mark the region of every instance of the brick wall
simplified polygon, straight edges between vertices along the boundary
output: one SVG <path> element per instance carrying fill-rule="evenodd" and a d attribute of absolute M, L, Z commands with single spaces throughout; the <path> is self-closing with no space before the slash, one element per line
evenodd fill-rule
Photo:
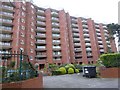
<path fill-rule="evenodd" d="M 43 79 L 42 75 L 39 75 L 39 77 L 34 78 L 27 80 L 16 82 L 8 83 L 2 84 L 2 88 L 5 89 L 3 88 L 43 88 Z M 31 90 L 32 90 L 33 89 L 31 89 Z"/>
<path fill-rule="evenodd" d="M 119 75 L 120 71 L 120 68 L 102 68 L 101 66 L 100 71 L 100 76 L 103 78 L 118 78 L 119 77 L 120 79 L 120 73 Z"/>

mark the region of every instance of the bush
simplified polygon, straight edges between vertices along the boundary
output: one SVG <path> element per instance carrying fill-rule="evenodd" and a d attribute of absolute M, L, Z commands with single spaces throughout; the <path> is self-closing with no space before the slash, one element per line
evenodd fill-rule
<path fill-rule="evenodd" d="M 59 70 L 54 70 L 56 71 L 52 71 L 52 75 L 61 75 L 63 73 Z"/>
<path fill-rule="evenodd" d="M 61 67 L 57 70 L 61 71 L 61 74 L 66 74 L 66 69 L 63 67 Z"/>
<path fill-rule="evenodd" d="M 69 68 L 68 70 L 68 74 L 73 74 L 74 73 L 74 69 L 73 68 Z"/>
<path fill-rule="evenodd" d="M 75 72 L 78 73 L 79 73 L 79 69 L 75 69 Z"/>
<path fill-rule="evenodd" d="M 101 61 L 102 64 L 107 67 L 120 67 L 120 53 L 112 53 L 108 54 L 103 54 L 100 56 L 100 60 L 99 63 Z"/>

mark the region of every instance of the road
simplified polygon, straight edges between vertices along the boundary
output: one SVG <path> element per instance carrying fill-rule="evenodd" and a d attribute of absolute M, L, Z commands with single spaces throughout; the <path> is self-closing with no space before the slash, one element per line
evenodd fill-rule
<path fill-rule="evenodd" d="M 51 76 L 44 76 L 43 78 L 43 82 L 44 88 L 118 88 L 118 80 L 117 78 L 113 79 L 115 78 L 87 78 L 82 76 L 82 74 L 67 74 L 67 75 Z"/>

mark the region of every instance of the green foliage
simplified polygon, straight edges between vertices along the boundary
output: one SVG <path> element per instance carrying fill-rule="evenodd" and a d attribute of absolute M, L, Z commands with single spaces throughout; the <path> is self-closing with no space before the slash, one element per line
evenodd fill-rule
<path fill-rule="evenodd" d="M 74 73 L 74 69 L 73 68 L 69 68 L 68 70 L 68 74 L 73 74 Z"/>
<path fill-rule="evenodd" d="M 100 58 L 101 64 L 102 64 L 107 67 L 120 67 L 120 53 L 111 53 L 109 54 L 104 54 L 100 56 Z"/>
<path fill-rule="evenodd" d="M 75 69 L 75 66 L 72 64 L 68 64 L 64 67 L 67 67 Z"/>
<path fill-rule="evenodd" d="M 11 61 L 10 64 L 10 68 L 14 68 L 15 65 L 15 61 Z"/>
<path fill-rule="evenodd" d="M 79 73 L 79 69 L 75 69 L 75 72 L 78 73 Z"/>
<path fill-rule="evenodd" d="M 57 70 L 61 71 L 61 74 L 66 74 L 66 70 L 65 67 L 61 67 Z"/>
<path fill-rule="evenodd" d="M 52 75 L 61 75 L 63 73 L 59 70 L 54 70 L 56 71 L 52 71 Z"/>

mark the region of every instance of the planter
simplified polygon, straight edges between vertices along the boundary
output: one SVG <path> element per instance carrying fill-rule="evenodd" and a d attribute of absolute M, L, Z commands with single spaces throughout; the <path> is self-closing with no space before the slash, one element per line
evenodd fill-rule
<path fill-rule="evenodd" d="M 14 82 L 1 84 L 0 85 L 2 85 L 3 90 L 5 88 L 32 88 L 33 88 L 33 89 L 34 90 L 35 87 L 36 88 L 43 88 L 43 79 L 42 75 L 39 75 L 38 77 L 26 80 L 22 81 Z M 33 90 L 32 89 L 31 89 L 29 90 Z"/>
<path fill-rule="evenodd" d="M 105 78 L 120 78 L 120 68 L 110 68 L 100 67 L 100 77 Z"/>

